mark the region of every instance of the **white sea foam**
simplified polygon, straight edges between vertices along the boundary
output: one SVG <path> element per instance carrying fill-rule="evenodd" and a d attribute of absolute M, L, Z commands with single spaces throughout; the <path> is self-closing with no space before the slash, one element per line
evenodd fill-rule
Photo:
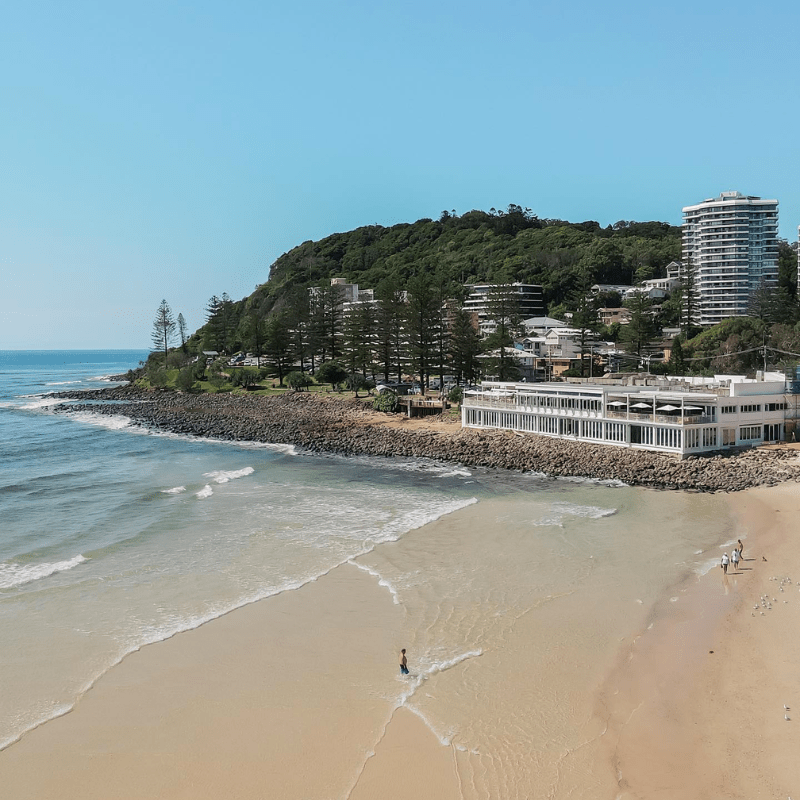
<path fill-rule="evenodd" d="M 198 436 L 189 434 L 184 434 L 167 431 L 139 429 L 153 436 L 179 441 L 186 441 L 194 443 L 203 442 L 231 446 L 241 449 L 265 449 L 289 455 L 298 455 L 302 452 L 295 445 L 276 443 L 221 439 L 219 438 Z"/>
<path fill-rule="evenodd" d="M 452 477 L 471 477 L 472 473 L 467 470 L 463 468 L 455 468 L 455 469 L 438 473 L 437 477 L 443 478 Z"/>
<path fill-rule="evenodd" d="M 169 494 L 178 494 L 182 493 L 186 491 L 186 486 L 178 486 L 166 490 L 162 490 L 162 493 Z"/>
<path fill-rule="evenodd" d="M 699 565 L 695 571 L 700 576 L 704 576 L 714 568 L 720 565 L 721 562 L 719 557 L 715 557 L 708 560 Z"/>
<path fill-rule="evenodd" d="M 381 576 L 379 572 L 363 564 L 361 564 L 351 558 L 352 559 L 348 559 L 348 563 L 378 579 L 378 584 L 384 587 L 388 590 L 392 597 L 394 604 L 399 604 L 399 600 L 397 591 L 391 583 Z"/>
<path fill-rule="evenodd" d="M 557 476 L 558 480 L 574 483 L 589 484 L 598 485 L 613 488 L 620 488 L 629 486 L 625 482 L 615 479 L 606 479 L 589 477 L 575 476 Z"/>
<path fill-rule="evenodd" d="M 89 560 L 80 554 L 70 559 L 58 562 L 34 564 L 20 564 L 13 562 L 5 562 L 0 565 L 0 589 L 12 588 L 51 576 L 56 573 L 70 570 Z"/>
<path fill-rule="evenodd" d="M 567 517 L 573 517 L 593 519 L 599 519 L 613 515 L 617 513 L 617 508 L 605 508 L 594 506 L 585 506 L 562 502 L 552 503 L 548 513 L 537 519 L 530 521 L 533 526 L 550 526 L 563 527 L 564 521 Z"/>
<path fill-rule="evenodd" d="M 204 499 L 209 497 L 213 495 L 213 490 L 211 485 L 207 485 L 197 492 L 196 493 L 196 497 L 199 499 Z"/>
<path fill-rule="evenodd" d="M 425 458 L 388 458 L 377 456 L 343 456 L 336 454 L 326 454 L 332 458 L 344 458 L 349 463 L 364 464 L 372 467 L 376 466 L 382 469 L 405 472 L 418 473 L 437 478 L 458 477 L 472 477 L 472 473 L 462 465 Z"/>
<path fill-rule="evenodd" d="M 408 677 L 407 686 L 398 699 L 395 708 L 404 707 L 416 714 L 434 734 L 443 746 L 450 746 L 455 732 L 451 730 L 444 732 L 439 731 L 421 711 L 409 703 L 423 683 L 433 676 L 452 668 L 469 659 L 480 657 L 484 652 L 480 649 L 468 651 L 452 657 L 439 660 L 429 660 L 426 665 L 424 658 L 419 672 Z"/>
<path fill-rule="evenodd" d="M 144 429 L 133 426 L 133 422 L 131 418 L 121 415 L 110 415 L 93 413 L 88 411 L 83 411 L 70 414 L 70 418 L 83 423 L 112 430 L 121 430 L 130 428 L 132 432 L 143 433 Z"/>
<path fill-rule="evenodd" d="M 48 382 L 43 385 L 50 386 L 55 386 L 70 385 L 79 384 L 83 382 L 82 380 L 73 380 L 71 381 Z"/>
<path fill-rule="evenodd" d="M 442 746 L 448 747 L 452 745 L 452 741 L 456 732 L 452 727 L 443 732 L 439 730 L 434 724 L 421 710 L 411 703 L 406 702 L 404 707 L 419 718 L 438 740 Z M 457 746 L 460 751 L 467 751 L 463 746 Z"/>
<path fill-rule="evenodd" d="M 27 403 L 20 406 L 22 409 L 33 410 L 60 404 L 64 401 L 60 398 L 46 397 L 40 397 L 40 396 L 31 402 Z"/>
<path fill-rule="evenodd" d="M 404 516 L 393 524 L 388 525 L 377 535 L 372 535 L 366 540 L 369 545 L 363 552 L 356 554 L 353 558 L 366 554 L 377 544 L 396 541 L 406 532 L 417 529 L 436 520 L 441 517 L 477 503 L 478 499 L 474 497 L 466 500 L 453 500 L 441 503 L 433 508 L 423 511 L 415 515 Z"/>
<path fill-rule="evenodd" d="M 617 508 L 605 508 L 594 506 L 573 505 L 575 504 L 557 502 L 552 505 L 556 508 L 563 510 L 563 513 L 574 516 L 594 519 L 598 519 L 616 514 Z"/>
<path fill-rule="evenodd" d="M 226 441 L 226 443 L 232 444 L 245 449 L 267 449 L 289 455 L 298 455 L 300 451 L 298 450 L 297 446 L 290 444 L 262 442 L 242 441 Z"/>
<path fill-rule="evenodd" d="M 203 477 L 211 478 L 216 484 L 223 484 L 235 479 L 252 474 L 255 470 L 251 467 L 246 467 L 238 470 L 224 471 L 215 471 L 204 473 Z"/>
<path fill-rule="evenodd" d="M 77 695 L 81 696 L 90 689 L 102 675 L 118 664 L 128 655 L 147 645 L 166 640 L 182 632 L 197 628 L 234 610 L 285 592 L 297 590 L 316 581 L 349 562 L 372 551 L 378 542 L 373 540 L 366 543 L 360 551 L 313 574 L 299 577 L 277 586 L 267 588 L 241 597 L 234 601 L 213 606 L 201 614 L 186 616 L 175 614 L 157 624 L 144 627 L 134 639 L 109 663 L 88 679 Z M 477 502 L 476 497 L 463 501 L 454 501 L 443 504 L 428 512 L 406 519 L 402 530 L 392 530 L 382 541 L 394 541 L 407 531 L 412 530 L 454 511 Z M 0 740 L 0 751 L 17 741 L 28 732 L 53 719 L 70 712 L 74 707 L 73 702 L 55 707 L 5 740 Z M 469 657 L 480 655 L 480 651 L 472 651 L 454 658 L 432 662 L 416 679 L 418 686 L 429 676 L 445 670 Z M 210 484 L 195 494 L 199 497 L 206 497 L 214 493 Z M 404 694 L 396 707 L 405 702 L 410 694 Z M 0 580 L 3 576 L 2 568 L 0 564 Z M 82 561 L 88 560 L 81 556 L 77 556 Z"/>

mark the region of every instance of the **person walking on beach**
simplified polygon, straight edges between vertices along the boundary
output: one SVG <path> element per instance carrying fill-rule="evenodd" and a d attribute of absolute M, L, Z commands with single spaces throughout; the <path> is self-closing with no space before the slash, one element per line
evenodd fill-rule
<path fill-rule="evenodd" d="M 739 551 L 735 547 L 731 554 L 731 560 L 734 571 L 738 570 L 739 556 Z"/>
<path fill-rule="evenodd" d="M 721 561 L 721 566 L 725 574 L 727 574 L 727 570 L 729 562 L 729 557 L 727 553 L 723 553 Z"/>
<path fill-rule="evenodd" d="M 737 549 L 739 554 L 739 558 L 743 561 L 743 544 L 741 540 L 742 539 L 738 539 Z"/>
<path fill-rule="evenodd" d="M 409 671 L 407 665 L 406 649 L 405 648 L 401 650 L 399 665 L 400 663 L 400 670 L 402 675 L 408 675 Z"/>

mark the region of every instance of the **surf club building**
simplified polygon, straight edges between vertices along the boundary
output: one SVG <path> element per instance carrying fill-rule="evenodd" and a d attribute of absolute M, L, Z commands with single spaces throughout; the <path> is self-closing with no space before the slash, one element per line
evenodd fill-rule
<path fill-rule="evenodd" d="M 479 390 L 466 392 L 461 409 L 463 427 L 502 429 L 579 441 L 669 453 L 679 457 L 783 441 L 789 416 L 792 431 L 797 413 L 795 396 L 788 395 L 785 377 L 779 373 L 767 373 L 763 379 L 748 379 L 742 376 L 717 376 L 710 378 L 635 379 L 629 384 L 613 381 L 569 383 L 516 383 L 484 382 Z"/>

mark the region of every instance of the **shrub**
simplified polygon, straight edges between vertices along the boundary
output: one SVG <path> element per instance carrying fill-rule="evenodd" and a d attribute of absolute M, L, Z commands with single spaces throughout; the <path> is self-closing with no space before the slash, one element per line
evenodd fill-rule
<path fill-rule="evenodd" d="M 191 392 L 195 382 L 194 370 L 193 366 L 188 366 L 180 370 L 175 381 L 176 388 L 185 392 Z"/>
<path fill-rule="evenodd" d="M 257 384 L 259 381 L 259 375 L 257 371 L 247 368 L 241 368 L 232 373 L 231 382 L 234 386 L 239 386 L 246 389 Z"/>
<path fill-rule="evenodd" d="M 348 373 L 338 361 L 327 361 L 318 367 L 315 377 L 318 383 L 330 383 L 333 390 L 348 377 Z"/>
<path fill-rule="evenodd" d="M 463 399 L 463 389 L 458 386 L 454 386 L 449 390 L 447 397 L 449 402 L 456 404 L 460 404 Z"/>
<path fill-rule="evenodd" d="M 292 371 L 286 376 L 285 381 L 289 388 L 295 391 L 302 391 L 312 383 L 311 377 L 300 371 Z"/>
<path fill-rule="evenodd" d="M 384 391 L 373 399 L 372 406 L 374 410 L 386 413 L 395 413 L 398 409 L 398 399 L 397 394 L 391 391 Z"/>
<path fill-rule="evenodd" d="M 152 387 L 166 387 L 168 380 L 167 372 L 159 366 L 150 366 L 147 371 L 147 379 Z"/>
<path fill-rule="evenodd" d="M 374 382 L 364 377 L 358 373 L 352 373 L 347 376 L 347 388 L 355 393 L 357 398 L 359 390 L 369 390 L 373 389 L 375 385 Z"/>

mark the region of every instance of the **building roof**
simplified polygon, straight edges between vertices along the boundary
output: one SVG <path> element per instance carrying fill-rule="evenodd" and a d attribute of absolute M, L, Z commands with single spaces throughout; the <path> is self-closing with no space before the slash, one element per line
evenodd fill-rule
<path fill-rule="evenodd" d="M 564 327 L 566 322 L 545 316 L 541 317 L 533 317 L 523 320 L 522 323 L 526 328 L 549 328 Z"/>

